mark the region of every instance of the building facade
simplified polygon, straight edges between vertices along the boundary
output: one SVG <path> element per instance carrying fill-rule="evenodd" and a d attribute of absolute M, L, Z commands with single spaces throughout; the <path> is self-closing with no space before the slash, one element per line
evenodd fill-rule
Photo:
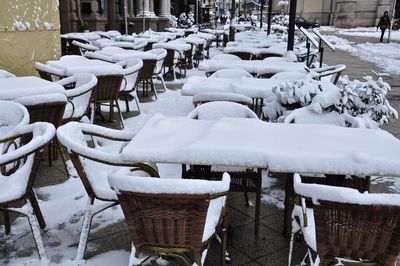
<path fill-rule="evenodd" d="M 93 31 L 98 30 L 104 31 L 113 30 L 125 31 L 125 6 L 128 25 L 128 29 L 129 33 L 142 31 L 144 21 L 146 30 L 150 28 L 155 31 L 161 30 L 168 26 L 171 13 L 171 0 L 64 0 L 60 2 L 60 9 L 61 31 L 63 33 L 87 30 Z"/>
<path fill-rule="evenodd" d="M 367 27 L 376 26 L 380 18 L 386 10 L 392 17 L 393 7 L 395 8 L 396 18 L 399 18 L 400 6 L 400 1 L 397 1 L 396 8 L 394 5 L 396 0 L 298 0 L 297 7 L 298 15 L 302 16 L 307 19 L 319 22 L 322 25 L 331 25 L 342 28 L 361 27 Z"/>

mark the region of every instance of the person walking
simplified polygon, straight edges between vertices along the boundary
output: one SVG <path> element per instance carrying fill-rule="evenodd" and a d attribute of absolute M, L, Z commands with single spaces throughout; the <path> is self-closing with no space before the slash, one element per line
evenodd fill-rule
<path fill-rule="evenodd" d="M 391 24 L 390 19 L 388 13 L 388 11 L 385 11 L 383 16 L 381 17 L 377 26 L 377 30 L 379 27 L 381 30 L 381 36 L 380 41 L 382 44 L 383 40 L 383 39 L 386 29 L 390 28 Z"/>

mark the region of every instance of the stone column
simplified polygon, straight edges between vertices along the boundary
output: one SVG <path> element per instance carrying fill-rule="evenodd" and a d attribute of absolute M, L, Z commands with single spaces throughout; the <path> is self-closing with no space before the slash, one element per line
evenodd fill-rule
<path fill-rule="evenodd" d="M 159 7 L 160 12 L 159 17 L 169 17 L 171 15 L 170 10 L 170 0 L 160 0 L 160 9 Z"/>
<path fill-rule="evenodd" d="M 137 16 L 143 17 L 143 1 L 144 1 L 144 14 L 145 16 L 149 16 L 149 0 L 141 0 L 136 0 L 137 12 Z"/>
<path fill-rule="evenodd" d="M 113 0 L 108 0 L 108 15 L 107 13 L 108 21 L 108 30 L 115 30 L 116 28 L 116 8 L 115 1 Z"/>
<path fill-rule="evenodd" d="M 155 16 L 154 9 L 154 1 L 152 0 L 148 0 L 149 2 L 149 15 L 151 16 Z"/>
<path fill-rule="evenodd" d="M 170 10 L 171 10 L 170 5 L 170 1 L 172 0 L 160 0 L 159 3 L 160 7 L 159 8 L 160 12 L 159 17 L 158 27 L 158 31 L 163 31 L 170 26 L 170 22 L 169 19 L 171 15 Z"/>

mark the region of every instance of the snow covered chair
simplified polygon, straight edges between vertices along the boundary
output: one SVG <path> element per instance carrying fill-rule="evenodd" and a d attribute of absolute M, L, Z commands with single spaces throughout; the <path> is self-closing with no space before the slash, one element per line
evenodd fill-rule
<path fill-rule="evenodd" d="M 23 105 L 27 108 L 30 118 L 30 123 L 41 122 L 45 122 L 50 123 L 57 128 L 62 124 L 65 109 L 67 102 L 67 98 L 64 94 L 58 93 L 53 93 L 51 94 L 47 94 L 31 96 L 25 96 L 17 98 L 14 101 L 19 103 Z M 48 153 L 49 165 L 52 166 L 52 162 L 57 156 L 57 143 L 53 141 L 48 147 Z"/>
<path fill-rule="evenodd" d="M 85 115 L 89 113 L 90 106 L 92 98 L 92 94 L 94 89 L 97 84 L 97 79 L 95 75 L 88 73 L 80 73 L 64 79 L 54 82 L 66 88 L 65 94 L 67 98 L 68 102 L 63 115 L 63 119 L 62 123 L 66 123 L 70 121 L 80 121 Z"/>
<path fill-rule="evenodd" d="M 240 51 L 234 51 L 226 53 L 232 55 L 239 57 L 242 60 L 251 60 L 253 56 L 254 55 L 250 52 Z"/>
<path fill-rule="evenodd" d="M 74 46 L 78 47 L 80 54 L 81 55 L 83 56 L 86 51 L 90 51 L 95 52 L 93 51 L 98 51 L 99 49 L 98 47 L 87 43 L 83 43 L 79 41 L 75 40 L 73 40 L 71 44 Z"/>
<path fill-rule="evenodd" d="M 138 86 L 141 82 L 142 84 L 142 92 L 144 97 L 148 97 L 148 93 L 149 89 L 154 93 L 155 99 L 158 99 L 157 92 L 154 86 L 153 80 L 153 76 L 157 68 L 157 59 L 143 59 L 143 66 L 140 70 L 138 76 L 137 84 Z"/>
<path fill-rule="evenodd" d="M 125 98 L 126 110 L 128 112 L 130 112 L 129 103 L 129 98 L 133 97 L 135 101 L 137 108 L 140 114 L 140 110 L 139 103 L 137 97 L 136 85 L 137 83 L 139 72 L 143 66 L 143 60 L 138 58 L 133 58 L 117 63 L 118 64 L 124 66 L 124 81 L 121 85 L 120 93 L 119 94 Z"/>
<path fill-rule="evenodd" d="M 192 101 L 194 105 L 195 106 L 206 103 L 210 102 L 221 101 L 233 102 L 248 106 L 248 107 L 252 106 L 253 102 L 253 100 L 249 97 L 241 94 L 231 93 L 201 93 L 194 96 L 193 95 Z"/>
<path fill-rule="evenodd" d="M 311 265 L 327 265 L 331 261 L 336 265 L 366 265 L 395 265 L 400 253 L 400 196 L 395 194 L 361 193 L 355 189 L 314 184 L 307 184 L 302 181 L 300 175 L 294 174 L 294 189 L 298 197 L 297 204 L 293 210 L 293 229 L 289 257 L 289 265 L 291 265 L 291 257 L 293 246 L 293 237 L 297 231 L 301 232 L 308 247 L 308 251 L 305 259 L 309 260 Z"/>
<path fill-rule="evenodd" d="M 205 120 L 212 120 L 219 119 L 225 117 L 249 118 L 258 119 L 258 116 L 250 109 L 244 105 L 233 102 L 219 101 L 210 102 L 197 106 L 194 110 L 189 113 L 187 117 L 194 119 Z"/>
<path fill-rule="evenodd" d="M 42 239 L 40 235 L 40 228 L 45 229 L 46 225 L 39 206 L 33 187 L 37 171 L 37 167 L 41 160 L 41 155 L 40 151 L 45 148 L 55 135 L 55 130 L 54 126 L 48 123 L 36 123 L 28 125 L 17 127 L 5 138 L 0 139 L 2 148 L 0 158 L 0 210 L 4 212 L 4 217 L 6 234 L 10 234 L 9 212 L 14 212 L 25 215 L 28 219 L 38 251 L 40 259 L 44 262 L 48 262 Z M 22 202 L 23 206 L 18 208 L 10 207 Z"/>
<path fill-rule="evenodd" d="M 260 199 L 261 195 L 261 172 L 250 169 L 239 167 L 234 168 L 230 167 L 217 168 L 203 165 L 182 165 L 182 174 L 183 178 L 190 179 L 221 180 L 224 172 L 229 172 L 232 178 L 231 191 L 240 192 L 244 192 L 246 206 L 250 206 L 248 194 L 250 192 L 255 192 L 257 198 Z M 211 120 L 220 119 L 226 117 L 232 117 L 248 119 L 258 119 L 258 117 L 252 110 L 245 106 L 234 102 L 224 102 L 209 102 L 196 107 L 193 111 L 188 114 L 188 118 L 203 120 Z M 259 199 L 256 202 L 256 213 L 259 212 L 260 205 L 259 204 Z M 255 221 L 255 230 L 257 231 L 259 226 L 259 222 L 257 218 Z"/>
<path fill-rule="evenodd" d="M 323 77 L 332 76 L 330 81 L 334 84 L 336 84 L 338 81 L 341 75 L 346 68 L 346 65 L 340 64 L 337 65 L 327 66 L 319 68 L 312 68 L 311 71 L 317 73 L 316 78 L 320 79 Z"/>
<path fill-rule="evenodd" d="M 216 55 L 211 58 L 211 60 L 233 60 L 238 61 L 242 60 L 241 58 L 235 55 L 231 54 L 218 54 L 220 55 Z"/>
<path fill-rule="evenodd" d="M 25 125 L 29 124 L 29 114 L 27 108 L 22 105 L 18 103 L 11 101 L 0 101 L 0 140 L 4 137 L 12 130 L 21 126 L 25 126 Z"/>
<path fill-rule="evenodd" d="M 164 61 L 167 55 L 167 51 L 165 49 L 161 48 L 154 48 L 156 49 L 149 50 L 148 53 L 151 53 L 157 56 L 157 61 L 155 70 L 153 75 L 156 79 L 160 79 L 162 83 L 164 91 L 166 91 L 167 87 L 166 86 L 165 81 L 163 77 L 162 71 L 163 69 Z"/>
<path fill-rule="evenodd" d="M 0 69 L 0 78 L 12 78 L 16 77 L 15 75 L 5 70 Z"/>
<path fill-rule="evenodd" d="M 132 247 L 129 265 L 141 265 L 151 257 L 163 255 L 178 258 L 187 265 L 203 265 L 212 239 L 215 238 L 221 242 L 221 260 L 219 265 L 225 265 L 227 235 L 226 212 L 226 198 L 230 184 L 230 176 L 225 173 L 221 181 L 169 179 L 144 178 L 140 177 L 134 178 L 128 176 L 113 174 L 108 177 L 110 185 L 116 192 L 125 216 L 132 242 Z M 145 257 L 141 257 L 143 250 L 150 251 Z"/>
<path fill-rule="evenodd" d="M 118 205 L 118 199 L 116 193 L 111 189 L 107 180 L 107 175 L 116 173 L 133 176 L 149 176 L 158 177 L 157 166 L 143 163 L 128 163 L 121 158 L 121 150 L 135 135 L 131 132 L 105 128 L 97 125 L 74 122 L 70 122 L 58 128 L 57 132 L 57 136 L 60 142 L 68 151 L 74 167 L 87 193 L 88 197 L 77 254 L 76 260 L 83 260 L 92 220 L 95 215 L 112 206 Z M 94 205 L 96 199 L 106 203 L 98 205 Z"/>
<path fill-rule="evenodd" d="M 284 71 L 286 72 L 281 72 L 274 74 L 271 78 L 271 79 L 288 80 L 298 80 L 303 79 L 306 75 L 306 74 L 299 72 L 294 71 L 290 72 L 291 71 Z"/>
<path fill-rule="evenodd" d="M 49 65 L 40 63 L 41 62 L 35 62 L 35 66 L 34 64 L 36 70 L 39 74 L 40 78 L 44 79 L 51 82 L 55 80 L 55 78 L 59 78 L 61 78 L 65 76 L 63 71 L 61 69 L 53 67 Z M 54 79 L 53 76 L 55 77 Z"/>
<path fill-rule="evenodd" d="M 242 69 L 231 69 L 227 68 L 229 69 L 222 69 L 215 72 L 211 75 L 208 77 L 213 78 L 227 78 L 231 79 L 240 78 L 253 78 L 253 76 L 248 72 Z"/>

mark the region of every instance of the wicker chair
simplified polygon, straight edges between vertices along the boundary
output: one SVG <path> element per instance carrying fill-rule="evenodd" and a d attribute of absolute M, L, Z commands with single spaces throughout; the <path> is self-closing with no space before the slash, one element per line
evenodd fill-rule
<path fill-rule="evenodd" d="M 258 59 L 261 60 L 266 59 L 264 58 L 278 57 L 282 57 L 282 54 L 275 53 L 269 52 L 263 52 L 265 53 L 261 53 L 258 55 Z"/>
<path fill-rule="evenodd" d="M 175 50 L 169 49 L 165 49 L 167 50 L 167 54 L 164 60 L 163 67 L 163 74 L 164 78 L 167 74 L 172 74 L 174 80 L 176 79 L 175 66 Z"/>
<path fill-rule="evenodd" d="M 294 228 L 303 234 L 308 250 L 306 257 L 312 265 L 329 265 L 325 262 L 334 261 L 338 262 L 343 261 L 344 265 L 395 265 L 400 252 L 400 196 L 393 194 L 364 194 L 355 189 L 347 188 L 341 188 L 316 184 L 307 184 L 302 181 L 300 175 L 294 174 L 294 189 L 298 196 L 297 205 L 293 212 L 293 217 L 297 219 L 293 221 Z M 308 207 L 306 202 L 312 198 L 312 208 Z M 295 229 L 292 234 L 292 241 L 296 231 Z M 289 256 L 289 266 L 292 260 Z"/>
<path fill-rule="evenodd" d="M 105 128 L 100 126 L 75 122 L 70 122 L 58 128 L 57 133 L 57 137 L 61 143 L 68 151 L 74 167 L 78 174 L 88 195 L 88 199 L 81 232 L 76 260 L 83 260 L 89 235 L 92 220 L 95 215 L 112 206 L 118 205 L 118 198 L 114 191 L 108 186 L 107 175 L 111 173 L 117 173 L 133 175 L 158 177 L 157 166 L 142 163 L 130 164 L 123 161 L 120 154 L 120 148 L 132 139 L 134 134 L 128 131 L 123 131 Z M 111 141 L 116 143 L 116 148 L 112 150 L 108 149 L 106 151 L 101 147 L 105 139 L 109 144 Z M 107 202 L 101 205 L 94 205 L 95 200 L 99 200 Z M 87 139 L 91 139 L 88 143 Z"/>
<path fill-rule="evenodd" d="M 245 60 L 251 60 L 253 55 L 251 54 L 253 53 L 247 52 L 229 52 L 228 54 L 234 55 L 239 57 L 240 59 Z"/>
<path fill-rule="evenodd" d="M 10 234 L 9 212 L 16 212 L 25 215 L 28 219 L 38 251 L 41 260 L 47 261 L 46 253 L 44 247 L 40 234 L 39 227 L 43 229 L 46 225 L 41 212 L 33 187 L 37 171 L 37 167 L 41 160 L 41 155 L 40 151 L 46 147 L 53 138 L 56 130 L 52 124 L 39 122 L 25 126 L 16 127 L 8 136 L 0 140 L 2 147 L 2 151 L 0 157 L 0 210 L 4 212 L 4 217 L 6 234 Z M 10 207 L 21 202 L 25 204 L 19 208 Z"/>
<path fill-rule="evenodd" d="M 124 97 L 126 106 L 126 112 L 130 112 L 129 102 L 129 98 L 132 97 L 135 101 L 137 108 L 140 114 L 140 110 L 139 103 L 137 97 L 136 85 L 137 83 L 139 72 L 143 66 L 143 62 L 141 59 L 137 58 L 132 58 L 118 63 L 116 63 L 124 67 L 123 73 L 124 75 L 124 81 L 122 84 L 119 95 Z"/>
<path fill-rule="evenodd" d="M 99 49 L 98 47 L 87 43 L 83 43 L 79 41 L 75 40 L 73 40 L 71 44 L 72 45 L 78 47 L 78 48 L 80 52 L 80 56 L 81 54 L 83 56 L 86 51 L 90 51 L 95 52 L 93 51 L 98 51 Z"/>
<path fill-rule="evenodd" d="M 0 78 L 12 78 L 16 77 L 15 75 L 5 70 L 0 69 Z"/>
<path fill-rule="evenodd" d="M 143 62 L 143 66 L 140 70 L 138 76 L 137 82 L 137 86 L 141 83 L 143 84 L 142 89 L 143 97 L 148 97 L 148 93 L 149 87 L 150 85 L 150 90 L 154 92 L 154 95 L 157 100 L 158 96 L 157 98 L 157 92 L 155 89 L 153 81 L 153 76 L 156 69 L 157 64 L 157 60 L 155 59 L 144 59 Z"/>
<path fill-rule="evenodd" d="M 121 85 L 124 77 L 121 73 L 121 75 L 109 75 L 97 76 L 98 82 L 95 88 L 93 98 L 95 109 L 100 115 L 104 119 L 101 113 L 101 105 L 105 104 L 109 105 L 109 120 L 112 121 L 114 114 L 114 103 L 118 111 L 120 119 L 120 124 L 121 128 L 124 128 L 123 117 L 119 105 L 118 101 Z"/>
<path fill-rule="evenodd" d="M 28 110 L 22 105 L 18 103 L 11 101 L 0 101 L 1 110 L 0 115 L 0 138 L 4 137 L 12 130 L 18 127 L 28 125 L 30 120 Z"/>
<path fill-rule="evenodd" d="M 233 60 L 237 61 L 242 60 L 241 58 L 236 55 L 230 54 L 218 54 L 220 55 L 216 55 L 211 58 L 211 60 Z"/>
<path fill-rule="evenodd" d="M 79 74 L 54 82 L 62 86 L 66 89 L 65 93 L 67 97 L 68 102 L 64 111 L 62 123 L 64 124 L 70 121 L 79 121 L 90 112 L 90 105 L 92 101 L 92 94 L 93 90 L 97 84 L 97 79 L 95 75 L 88 73 Z"/>
<path fill-rule="evenodd" d="M 39 74 L 40 78 L 44 79 L 51 82 L 57 79 L 65 76 L 63 71 L 62 70 L 39 62 L 35 62 L 35 68 L 36 70 Z"/>
<path fill-rule="evenodd" d="M 162 256 L 167 256 L 179 259 L 187 265 L 203 265 L 211 241 L 218 233 L 222 236 L 215 238 L 221 240 L 221 260 L 220 265 L 225 265 L 226 243 L 227 230 L 226 225 L 226 196 L 229 190 L 230 178 L 226 173 L 221 181 L 185 180 L 161 178 L 162 179 L 136 178 L 116 174 L 109 176 L 109 183 L 116 192 L 126 219 L 132 240 L 132 248 L 129 265 L 140 265 L 149 258 L 155 255 Z M 145 258 L 139 258 L 142 250 L 151 251 Z"/>
<path fill-rule="evenodd" d="M 204 44 L 198 44 L 195 51 L 193 58 L 195 67 L 199 67 L 198 66 L 201 60 L 204 60 L 205 56 L 204 54 L 205 50 L 204 46 L 206 45 Z"/>
<path fill-rule="evenodd" d="M 163 86 L 163 90 L 166 91 L 167 88 L 165 82 L 162 72 L 164 63 L 164 61 L 167 55 L 167 51 L 165 49 L 161 48 L 157 48 L 149 51 L 148 52 L 156 55 L 157 56 L 157 60 L 156 67 L 154 72 L 153 77 L 160 80 L 161 81 Z"/>
<path fill-rule="evenodd" d="M 67 103 L 67 99 L 65 95 L 58 93 L 53 94 L 39 95 L 33 97 L 27 96 L 21 97 L 13 100 L 23 105 L 27 108 L 30 118 L 30 123 L 41 122 L 47 122 L 52 124 L 57 128 L 62 124 L 65 108 Z M 53 141 L 48 147 L 48 155 L 49 165 L 52 166 L 52 162 L 57 158 L 57 142 Z"/>
<path fill-rule="evenodd" d="M 237 192 L 244 192 L 246 206 L 249 206 L 248 192 L 256 192 L 256 207 L 255 232 L 258 232 L 259 224 L 261 189 L 261 171 L 254 171 L 253 169 L 239 168 L 232 169 L 223 167 L 212 168 L 211 166 L 199 165 L 182 165 L 182 178 L 191 179 L 222 180 L 221 179 L 224 172 L 229 172 L 231 179 L 231 185 L 230 190 Z M 187 117 L 194 119 L 207 120 L 212 120 L 227 117 L 235 117 L 253 119 L 258 119 L 258 116 L 251 110 L 247 107 L 237 103 L 231 102 L 209 102 L 196 107 L 193 111 L 189 113 Z"/>

